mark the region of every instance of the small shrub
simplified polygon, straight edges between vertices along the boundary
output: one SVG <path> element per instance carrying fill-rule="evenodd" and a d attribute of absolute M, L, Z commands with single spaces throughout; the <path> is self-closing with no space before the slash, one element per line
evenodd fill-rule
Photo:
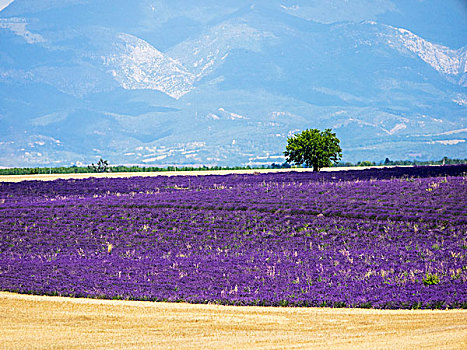
<path fill-rule="evenodd" d="M 427 273 L 423 280 L 424 285 L 428 286 L 429 285 L 435 285 L 439 283 L 440 281 L 439 277 L 435 274 Z"/>

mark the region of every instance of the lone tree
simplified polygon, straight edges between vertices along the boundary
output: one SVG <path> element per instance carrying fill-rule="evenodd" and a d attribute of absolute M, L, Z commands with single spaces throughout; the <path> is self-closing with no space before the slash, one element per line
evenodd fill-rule
<path fill-rule="evenodd" d="M 109 168 L 108 161 L 101 158 L 100 159 L 96 166 L 93 162 L 88 168 L 95 172 L 99 173 L 108 172 L 109 170 Z"/>
<path fill-rule="evenodd" d="M 333 163 L 337 163 L 342 158 L 342 150 L 339 145 L 340 141 L 330 129 L 326 129 L 322 132 L 317 129 L 307 129 L 300 133 L 288 138 L 285 154 L 287 163 L 293 162 L 297 164 L 304 164 L 308 167 L 313 167 L 313 171 L 318 171 L 322 168 L 331 166 Z"/>

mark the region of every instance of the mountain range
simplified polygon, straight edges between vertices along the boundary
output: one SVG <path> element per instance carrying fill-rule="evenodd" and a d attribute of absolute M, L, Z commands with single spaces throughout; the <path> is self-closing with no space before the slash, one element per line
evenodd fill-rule
<path fill-rule="evenodd" d="M 444 156 L 465 158 L 467 147 L 467 4 L 461 0 L 351 0 L 306 1 L 302 0 L 267 0 L 250 1 L 202 0 L 195 2 L 183 0 L 0 0 L 0 166 L 41 166 L 90 164 L 101 157 L 113 164 L 166 165 L 260 165 L 284 162 L 283 153 L 288 137 L 306 128 L 332 128 L 340 139 L 345 161 L 397 159 L 439 159 Z"/>

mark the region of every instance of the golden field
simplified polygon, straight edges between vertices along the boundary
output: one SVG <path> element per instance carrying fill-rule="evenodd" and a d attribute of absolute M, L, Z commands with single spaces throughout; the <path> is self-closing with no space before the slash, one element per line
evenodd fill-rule
<path fill-rule="evenodd" d="M 467 349 L 467 310 L 377 310 L 355 309 L 251 307 L 239 307 L 231 306 L 103 300 L 23 295 L 2 292 L 0 296 L 0 348 L 5 349 L 231 349 L 314 349 L 319 348 L 342 349 Z"/>

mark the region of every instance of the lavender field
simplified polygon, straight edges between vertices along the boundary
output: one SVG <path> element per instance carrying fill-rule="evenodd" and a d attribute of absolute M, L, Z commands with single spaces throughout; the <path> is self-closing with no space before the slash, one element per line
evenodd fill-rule
<path fill-rule="evenodd" d="M 303 173 L 293 172 L 251 175 L 144 177 L 111 179 L 91 178 L 82 180 L 26 181 L 19 183 L 0 183 L 0 291 L 82 297 L 247 305 L 314 306 L 382 308 L 467 308 L 467 165 L 457 166 L 377 169 L 321 173 Z"/>

